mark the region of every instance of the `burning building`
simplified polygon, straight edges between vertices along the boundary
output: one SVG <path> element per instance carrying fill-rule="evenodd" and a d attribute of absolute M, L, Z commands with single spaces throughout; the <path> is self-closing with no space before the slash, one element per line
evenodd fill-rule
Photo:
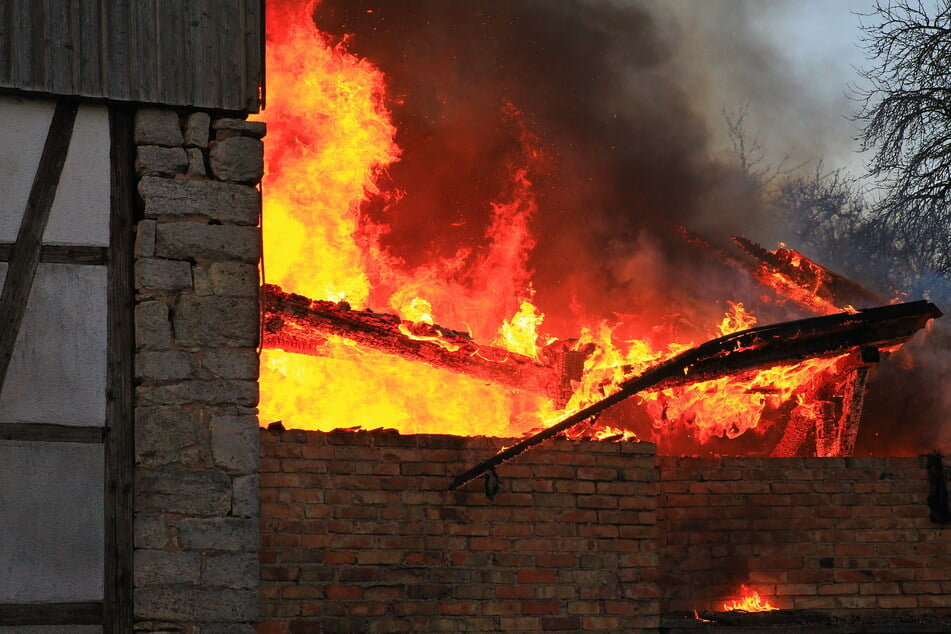
<path fill-rule="evenodd" d="M 668 26 L 638 6 L 590 9 L 515 1 L 502 6 L 275 0 L 241 3 L 230 14 L 204 3 L 117 16 L 136 38 L 72 38 L 95 26 L 105 4 L 89 2 L 76 16 L 48 15 L 21 29 L 13 54 L 46 28 L 64 42 L 58 76 L 83 69 L 72 41 L 101 43 L 92 59 L 128 47 L 136 53 L 104 75 L 129 77 L 127 90 L 82 84 L 31 84 L 11 70 L 4 85 L 17 91 L 5 109 L 32 108 L 40 129 L 51 98 L 90 99 L 110 148 L 85 152 L 109 168 L 110 196 L 77 206 L 78 224 L 99 222 L 87 208 L 109 207 L 115 224 L 89 242 L 80 231 L 11 239 L 6 253 L 15 289 L 26 278 L 21 260 L 100 267 L 108 288 L 72 301 L 68 282 L 41 296 L 102 326 L 79 349 L 100 351 L 78 376 L 104 378 L 86 391 L 108 404 L 103 425 L 61 407 L 45 419 L 30 409 L 20 376 L 53 358 L 19 342 L 0 403 L 19 395 L 0 432 L 18 470 L 0 482 L 22 517 L 35 487 L 57 492 L 43 521 L 78 542 L 85 558 L 22 555 L 44 550 L 25 521 L 11 520 L 13 574 L 0 586 L 0 626 L 67 626 L 95 632 L 663 631 L 808 622 L 840 631 L 913 623 L 920 631 L 941 631 L 950 606 L 947 479 L 939 454 L 861 457 L 863 399 L 876 366 L 941 315 L 928 301 L 891 303 L 786 247 L 770 251 L 740 234 L 758 234 L 758 203 L 737 172 L 702 156 L 702 129 L 679 86 L 662 72 Z M 55 449 L 85 467 L 77 495 L 52 486 L 38 447 Z M 156 34 L 176 33 L 192 45 L 181 50 L 165 37 L 154 60 L 140 44 Z M 73 530 L 67 497 L 98 500 Z M 43 312 L 4 294 L 3 311 L 19 306 L 40 326 Z M 64 578 L 52 595 L 32 580 Z M 266 51 L 266 110 L 259 62 Z M 94 451 L 69 457 L 70 442 Z M 613 32 L 637 44 L 619 48 Z"/>

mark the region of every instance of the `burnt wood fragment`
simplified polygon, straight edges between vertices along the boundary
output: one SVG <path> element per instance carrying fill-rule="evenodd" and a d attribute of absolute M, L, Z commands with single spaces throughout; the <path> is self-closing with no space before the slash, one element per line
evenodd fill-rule
<path fill-rule="evenodd" d="M 337 336 L 383 352 L 507 386 L 556 397 L 561 387 L 562 379 L 559 370 L 539 363 L 528 357 L 496 347 L 477 344 L 464 333 L 435 325 L 415 324 L 403 321 L 397 315 L 378 313 L 368 310 L 352 310 L 348 304 L 310 299 L 301 295 L 284 292 L 278 285 L 266 284 L 264 290 L 263 347 L 314 356 L 324 356 L 323 348 L 328 337 Z"/>
<path fill-rule="evenodd" d="M 780 273 L 792 282 L 811 294 L 840 308 L 850 305 L 859 306 L 873 306 L 883 304 L 884 300 L 859 284 L 812 261 L 793 249 L 782 248 L 772 252 L 764 248 L 759 244 L 742 236 L 733 236 L 732 240 L 743 252 L 755 259 L 770 272 Z"/>
<path fill-rule="evenodd" d="M 749 329 L 712 340 L 660 363 L 621 383 L 617 392 L 573 414 L 544 430 L 526 438 L 458 476 L 449 487 L 456 489 L 487 471 L 643 390 L 660 389 L 741 373 L 749 370 L 799 362 L 808 358 L 836 356 L 858 350 L 864 346 L 886 347 L 903 343 L 928 322 L 942 314 L 935 305 L 926 300 L 788 322 Z"/>

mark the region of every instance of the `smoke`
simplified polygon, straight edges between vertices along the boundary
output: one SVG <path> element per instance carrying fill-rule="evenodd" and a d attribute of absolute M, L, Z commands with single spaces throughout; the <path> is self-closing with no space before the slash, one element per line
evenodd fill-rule
<path fill-rule="evenodd" d="M 370 59 L 386 73 L 403 159 L 390 169 L 388 187 L 403 191 L 397 203 L 367 207 L 369 216 L 390 226 L 383 244 L 411 267 L 481 244 L 492 201 L 503 196 L 508 171 L 525 156 L 522 125 L 536 135 L 538 154 L 530 167 L 539 208 L 534 227 L 538 243 L 531 258 L 538 303 L 549 318 L 545 325 L 570 331 L 578 326 L 567 306 L 586 306 L 603 316 L 637 314 L 644 323 L 654 323 L 675 312 L 697 322 L 724 309 L 717 301 L 742 299 L 750 285 L 743 275 L 681 239 L 676 227 L 684 225 L 720 245 L 737 232 L 769 243 L 782 238 L 758 189 L 726 154 L 724 113 L 751 103 L 750 111 L 772 113 L 754 124 L 781 129 L 800 146 L 821 147 L 822 129 L 807 130 L 799 124 L 816 109 L 800 86 L 789 86 L 790 69 L 751 25 L 763 9 L 751 3 L 651 3 L 592 0 L 553 2 L 538 0 L 447 2 L 440 0 L 325 0 L 314 10 L 318 28 L 341 38 L 350 33 L 349 49 Z M 512 106 L 522 114 L 518 123 L 510 118 Z M 800 113 L 793 121 L 783 116 L 793 111 Z M 631 263 L 649 262 L 642 270 Z"/>
<path fill-rule="evenodd" d="M 558 336 L 576 336 L 580 322 L 603 316 L 662 329 L 669 325 L 701 340 L 730 299 L 755 303 L 760 292 L 746 274 L 726 263 L 715 251 L 684 240 L 677 227 L 685 226 L 726 251 L 730 234 L 742 233 L 766 244 L 787 239 L 758 186 L 734 161 L 723 115 L 749 106 L 748 130 L 768 154 L 758 169 L 787 168 L 820 158 L 844 156 L 852 144 L 842 126 L 844 95 L 801 73 L 770 42 L 762 25 L 789 8 L 789 3 L 744 0 L 722 1 L 523 0 L 450 2 L 443 0 L 322 0 L 313 14 L 319 29 L 347 41 L 348 49 L 373 61 L 389 78 L 390 103 L 404 157 L 390 168 L 382 186 L 401 194 L 366 206 L 366 215 L 389 226 L 383 246 L 410 268 L 469 249 L 477 251 L 484 242 L 493 202 L 504 198 L 513 167 L 528 167 L 539 210 L 532 219 L 536 245 L 530 258 L 537 303 L 547 317 L 544 328 Z M 794 317 L 757 307 L 762 322 Z M 525 129 L 537 138 L 532 150 L 525 147 Z"/>

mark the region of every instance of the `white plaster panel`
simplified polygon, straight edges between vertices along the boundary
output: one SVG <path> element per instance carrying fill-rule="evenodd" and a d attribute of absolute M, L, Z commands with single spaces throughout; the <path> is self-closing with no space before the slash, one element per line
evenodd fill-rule
<path fill-rule="evenodd" d="M 0 398 L 0 424 L 7 422 L 34 422 L 84 426 L 102 426 L 105 421 L 106 357 L 107 334 L 106 266 L 40 264 L 33 285 Z"/>
<path fill-rule="evenodd" d="M 79 109 L 66 159 L 44 237 L 44 243 L 101 246 L 109 246 L 110 182 L 110 141 L 108 107 L 101 105 L 82 105 Z"/>
<path fill-rule="evenodd" d="M 5 441 L 0 443 L 0 519 L 0 602 L 59 602 L 100 600 L 103 596 L 104 534 L 103 445 L 95 444 Z"/>
<path fill-rule="evenodd" d="M 54 101 L 6 96 L 0 96 L 0 193 L 0 242 L 13 242 L 16 238 L 55 106 Z"/>

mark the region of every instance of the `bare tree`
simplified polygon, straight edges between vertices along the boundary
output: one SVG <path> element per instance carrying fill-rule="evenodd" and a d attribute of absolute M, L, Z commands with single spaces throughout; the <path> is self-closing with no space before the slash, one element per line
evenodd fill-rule
<path fill-rule="evenodd" d="M 879 0 L 863 25 L 865 50 L 876 65 L 864 75 L 871 87 L 865 94 L 865 106 L 860 116 L 866 123 L 862 138 L 863 149 L 874 151 L 869 170 L 884 186 L 884 194 L 874 214 L 883 232 L 892 238 L 892 247 L 901 252 L 911 269 L 921 272 L 932 271 L 946 278 L 951 272 L 951 4 L 943 0 L 932 7 L 919 0 Z"/>

